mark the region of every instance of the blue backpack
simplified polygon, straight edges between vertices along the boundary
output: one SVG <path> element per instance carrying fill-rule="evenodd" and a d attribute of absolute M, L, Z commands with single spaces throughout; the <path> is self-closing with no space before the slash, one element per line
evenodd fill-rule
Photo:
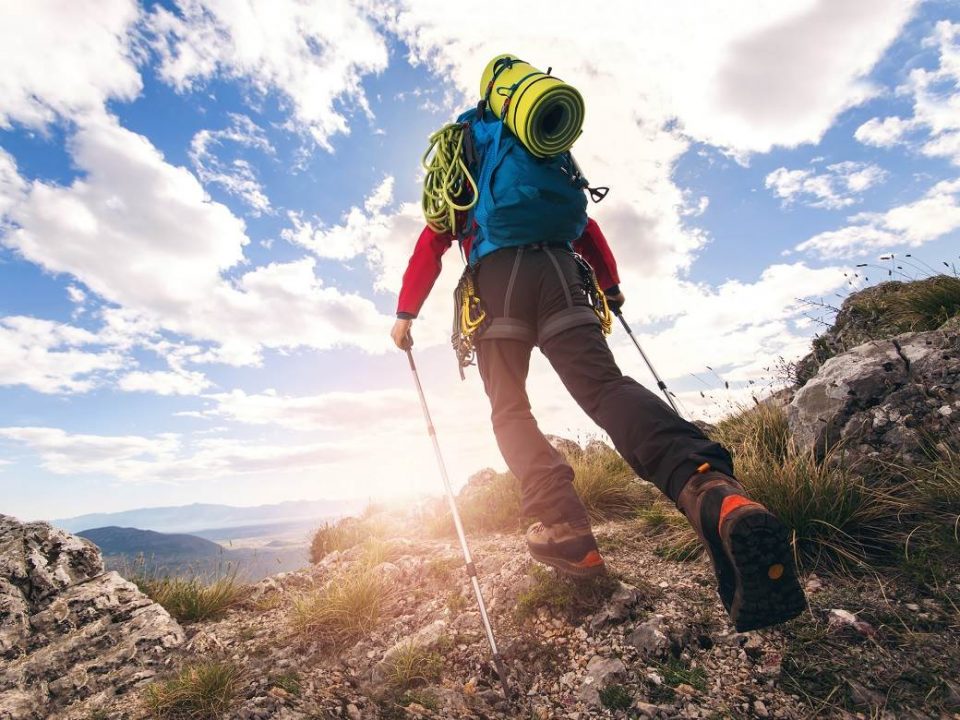
<path fill-rule="evenodd" d="M 462 235 L 474 235 L 468 264 L 474 265 L 484 256 L 501 248 L 537 244 L 570 244 L 582 234 L 587 222 L 585 190 L 588 184 L 569 152 L 547 158 L 538 158 L 532 155 L 503 123 L 490 110 L 484 110 L 481 117 L 475 107 L 458 117 L 458 122 L 469 124 L 472 147 L 467 148 L 467 162 L 478 188 L 478 201 L 467 216 Z M 591 194 L 597 201 L 596 191 L 591 188 Z"/>

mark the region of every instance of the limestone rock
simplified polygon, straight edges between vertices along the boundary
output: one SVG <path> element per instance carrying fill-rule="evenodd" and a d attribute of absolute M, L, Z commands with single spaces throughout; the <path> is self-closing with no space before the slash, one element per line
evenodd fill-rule
<path fill-rule="evenodd" d="M 799 447 L 813 449 L 821 459 L 839 443 L 848 462 L 895 459 L 899 462 L 918 462 L 924 459 L 926 438 L 954 450 L 960 449 L 960 330 L 943 330 L 903 334 L 891 339 L 866 343 L 828 360 L 816 375 L 798 390 L 787 411 L 790 428 Z"/>
<path fill-rule="evenodd" d="M 42 523 L 21 523 L 11 517 L 0 515 L 0 663 L 0 720 L 14 720 L 52 717 L 93 696 L 106 700 L 150 679 L 168 650 L 182 643 L 185 635 L 177 622 L 162 608 L 115 572 L 104 573 L 99 551 L 91 543 Z"/>
<path fill-rule="evenodd" d="M 655 616 L 638 626 L 626 636 L 625 641 L 636 649 L 644 658 L 661 656 L 669 646 L 669 640 L 663 630 L 663 616 Z"/>
<path fill-rule="evenodd" d="M 627 670 L 624 664 L 619 658 L 607 658 L 597 655 L 591 658 L 586 667 L 586 675 L 583 681 L 580 693 L 581 700 L 590 706 L 600 706 L 599 694 L 600 690 L 621 679 Z"/>

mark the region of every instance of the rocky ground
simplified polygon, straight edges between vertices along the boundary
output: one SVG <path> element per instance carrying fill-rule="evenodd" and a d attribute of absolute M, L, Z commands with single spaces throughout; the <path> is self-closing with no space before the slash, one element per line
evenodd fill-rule
<path fill-rule="evenodd" d="M 248 600 L 218 621 L 186 626 L 184 644 L 167 650 L 162 664 L 167 674 L 190 663 L 220 658 L 242 671 L 241 695 L 229 716 L 243 719 L 346 718 L 653 718 L 960 717 L 950 708 L 960 709 L 960 647 L 958 641 L 960 586 L 948 585 L 941 597 L 920 597 L 880 578 L 843 581 L 807 576 L 810 612 L 780 629 L 738 635 L 728 623 L 714 590 L 712 574 L 705 561 L 671 562 L 656 555 L 657 545 L 630 522 L 602 525 L 598 535 L 613 572 L 603 581 L 573 583 L 528 560 L 519 534 L 474 538 L 472 542 L 492 620 L 518 697 L 507 703 L 488 662 L 488 649 L 456 546 L 452 542 L 398 537 L 389 542 L 391 559 L 376 566 L 375 572 L 389 578 L 395 592 L 386 615 L 367 637 L 338 651 L 297 630 L 291 621 L 295 601 L 357 568 L 368 551 L 362 546 L 329 555 L 315 567 L 266 579 L 255 586 Z M 117 694 L 92 695 L 47 716 L 65 718 L 149 718 L 142 689 Z M 412 643 L 422 649 L 423 679 L 405 690 L 393 687 L 385 676 L 390 657 Z M 0 717 L 44 717 L 33 715 L 0 712 Z"/>

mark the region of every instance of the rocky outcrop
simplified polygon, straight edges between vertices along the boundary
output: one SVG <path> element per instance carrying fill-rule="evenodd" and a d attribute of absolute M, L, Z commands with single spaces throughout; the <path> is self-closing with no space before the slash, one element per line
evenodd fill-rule
<path fill-rule="evenodd" d="M 839 443 L 847 460 L 854 462 L 879 459 L 907 463 L 922 461 L 932 451 L 949 449 L 960 450 L 960 324 L 954 318 L 935 331 L 903 334 L 889 339 L 867 342 L 826 361 L 817 374 L 798 390 L 788 408 L 789 426 L 799 447 L 813 448 L 821 459 Z"/>
<path fill-rule="evenodd" d="M 167 651 L 184 641 L 183 631 L 167 612 L 114 572 L 105 573 L 99 551 L 92 543 L 42 523 L 21 523 L 12 517 L 0 515 L 0 720 L 61 717 L 88 703 L 91 708 L 153 677 L 157 665 L 164 660 Z"/>

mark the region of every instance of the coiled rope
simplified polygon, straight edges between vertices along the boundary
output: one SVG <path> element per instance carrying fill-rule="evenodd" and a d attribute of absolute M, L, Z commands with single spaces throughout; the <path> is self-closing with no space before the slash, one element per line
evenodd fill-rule
<path fill-rule="evenodd" d="M 476 205 L 478 194 L 477 186 L 464 159 L 465 134 L 470 132 L 468 124 L 450 123 L 429 136 L 429 144 L 422 161 L 426 174 L 423 187 L 422 206 L 426 222 L 434 231 L 444 233 L 458 231 L 456 212 L 467 212 Z"/>

